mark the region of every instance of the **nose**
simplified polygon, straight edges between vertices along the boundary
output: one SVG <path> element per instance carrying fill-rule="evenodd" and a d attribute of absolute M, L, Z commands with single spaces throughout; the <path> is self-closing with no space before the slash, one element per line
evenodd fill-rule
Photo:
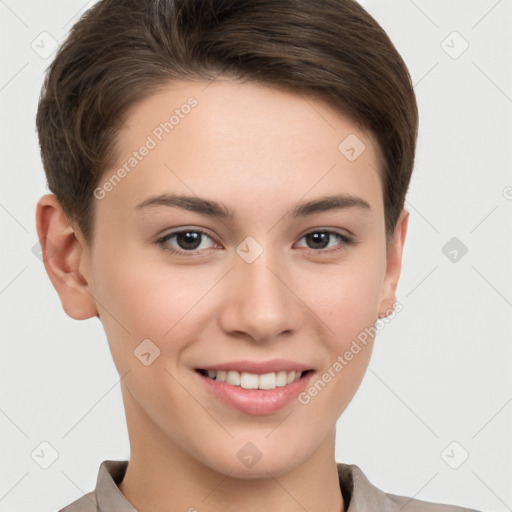
<path fill-rule="evenodd" d="M 265 250 L 254 262 L 248 263 L 241 258 L 237 259 L 234 268 L 230 273 L 229 280 L 226 286 L 229 288 L 220 317 L 220 323 L 223 330 L 229 335 L 248 338 L 253 341 L 262 342 L 272 341 L 281 336 L 289 336 L 298 330 L 303 320 L 303 304 L 294 290 L 291 271 L 285 269 L 284 265 L 277 263 L 275 258 L 268 258 Z"/>

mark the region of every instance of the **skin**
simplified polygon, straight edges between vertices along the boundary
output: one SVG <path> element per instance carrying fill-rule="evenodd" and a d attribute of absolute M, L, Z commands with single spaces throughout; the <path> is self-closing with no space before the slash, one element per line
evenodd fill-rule
<path fill-rule="evenodd" d="M 94 245 L 88 248 L 76 224 L 69 222 L 52 193 L 40 198 L 36 215 L 39 238 L 52 240 L 54 253 L 44 264 L 67 314 L 76 319 L 100 317 L 121 382 L 131 449 L 130 463 L 119 489 L 138 510 L 266 511 L 344 511 L 335 461 L 335 423 L 357 391 L 370 360 L 373 338 L 306 406 L 295 401 L 271 415 L 249 415 L 217 401 L 198 378 L 193 368 L 241 359 L 262 361 L 281 357 L 309 365 L 321 376 L 349 347 L 358 334 L 375 323 L 379 313 L 389 313 L 395 303 L 409 212 L 403 210 L 388 249 L 385 242 L 384 213 L 378 154 L 373 139 L 342 114 L 316 98 L 257 84 L 219 79 L 211 83 L 178 81 L 131 107 L 118 141 L 119 167 L 133 151 L 140 147 L 158 124 L 193 96 L 199 104 L 117 185 L 95 204 Z M 219 201 L 238 212 L 233 222 L 163 205 L 137 212 L 135 206 L 150 196 L 165 192 L 186 194 Z M 322 212 L 294 220 L 285 214 L 299 202 L 337 193 L 354 195 L 367 201 L 371 209 L 355 208 Z M 182 227 L 208 231 L 194 255 L 178 256 L 151 242 Z M 355 161 L 349 161 L 337 148 L 348 134 L 355 134 L 367 147 Z M 330 236 L 323 247 L 304 236 L 323 227 L 355 238 L 353 246 Z M 133 354 L 138 345 L 148 337 L 160 349 L 160 355 L 147 367 Z M 235 249 L 249 235 L 264 249 L 255 262 L 247 263 Z M 236 453 L 249 441 L 262 453 L 261 459 L 250 468 L 241 463 Z M 175 237 L 165 242 L 168 248 L 184 251 L 188 248 Z M 102 184 L 118 167 L 106 172 Z"/>

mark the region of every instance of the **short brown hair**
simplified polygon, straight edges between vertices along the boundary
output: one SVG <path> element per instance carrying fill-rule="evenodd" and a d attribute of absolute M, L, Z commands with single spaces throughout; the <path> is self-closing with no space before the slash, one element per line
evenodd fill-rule
<path fill-rule="evenodd" d="M 213 79 L 221 75 L 312 93 L 328 102 L 374 136 L 382 156 L 379 171 L 382 181 L 386 237 L 388 244 L 404 204 L 413 167 L 418 127 L 418 111 L 412 83 L 406 66 L 390 39 L 378 23 L 354 0 L 101 0 L 82 16 L 73 27 L 48 70 L 41 93 L 36 120 L 43 163 L 49 188 L 57 197 L 66 215 L 77 223 L 89 245 L 93 239 L 94 200 L 93 191 L 104 173 L 114 163 L 116 155 L 116 136 L 130 106 L 176 79 Z"/>

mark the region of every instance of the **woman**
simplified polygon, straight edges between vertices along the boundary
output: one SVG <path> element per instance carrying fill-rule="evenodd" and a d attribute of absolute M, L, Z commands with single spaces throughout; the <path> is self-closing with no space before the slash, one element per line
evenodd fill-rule
<path fill-rule="evenodd" d="M 357 465 L 337 463 L 334 457 L 336 422 L 356 392 L 368 366 L 378 321 L 401 310 L 395 296 L 409 216 L 404 203 L 413 167 L 418 125 L 416 100 L 406 66 L 382 28 L 359 4 L 350 0 L 269 0 L 200 2 L 188 0 L 102 0 L 77 22 L 49 69 L 36 120 L 50 193 L 40 199 L 37 209 L 38 233 L 46 252 L 45 267 L 68 315 L 75 319 L 100 318 L 121 382 L 131 448 L 130 461 L 103 461 L 96 489 L 63 509 L 67 511 L 188 510 L 348 511 L 373 510 L 469 510 L 384 493 L 371 484 Z"/>

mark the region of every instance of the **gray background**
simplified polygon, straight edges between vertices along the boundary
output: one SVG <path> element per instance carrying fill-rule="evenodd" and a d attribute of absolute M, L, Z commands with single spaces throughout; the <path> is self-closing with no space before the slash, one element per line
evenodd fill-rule
<path fill-rule="evenodd" d="M 419 103 L 421 124 L 416 165 L 407 203 L 411 215 L 398 297 L 404 308 L 378 335 L 369 370 L 354 400 L 338 422 L 337 461 L 358 464 L 374 484 L 387 492 L 493 511 L 512 510 L 512 371 L 511 315 L 512 207 L 512 0 L 367 0 L 362 3 L 387 31 L 410 69 Z M 2 239 L 0 289 L 2 335 L 0 377 L 3 391 L 0 407 L 0 511 L 26 510 L 55 511 L 94 488 L 99 464 L 106 459 L 128 459 L 129 447 L 119 381 L 99 320 L 76 321 L 67 317 L 38 257 L 32 251 L 37 242 L 34 205 L 47 190 L 39 156 L 34 120 L 43 73 L 51 60 L 52 43 L 62 41 L 78 15 L 94 3 L 66 0 L 48 2 L 0 0 L 0 114 L 1 159 L 0 216 Z M 40 466 L 51 462 L 52 448 L 59 456 L 46 470 Z"/>

